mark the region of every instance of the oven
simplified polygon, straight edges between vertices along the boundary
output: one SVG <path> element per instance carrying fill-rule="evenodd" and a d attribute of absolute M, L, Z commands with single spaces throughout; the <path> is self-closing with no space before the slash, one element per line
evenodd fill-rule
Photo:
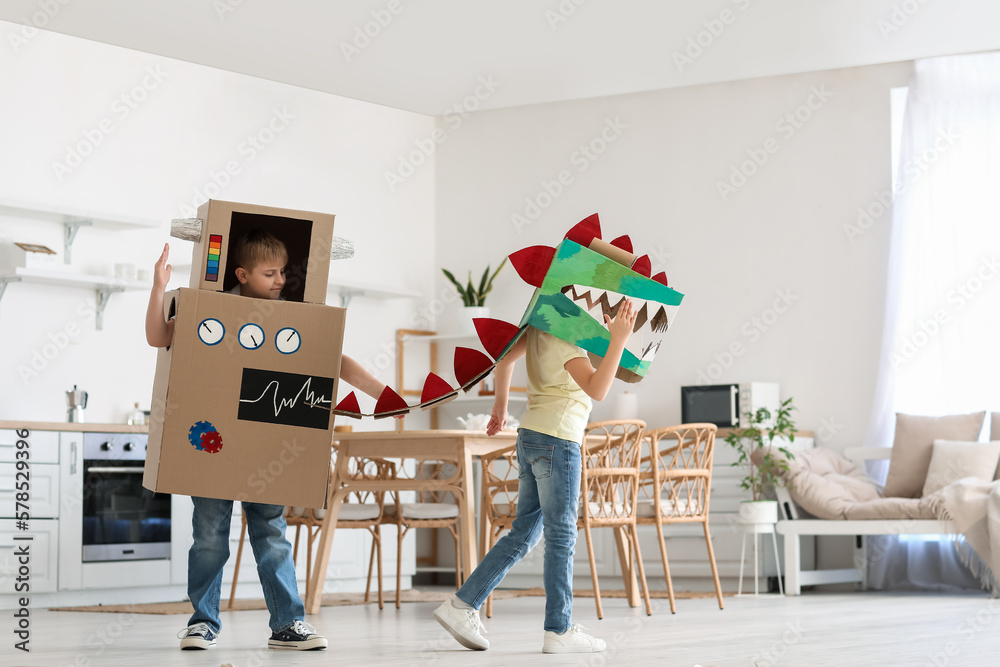
<path fill-rule="evenodd" d="M 171 498 L 169 494 L 151 492 L 142 485 L 148 435 L 139 433 L 83 433 L 82 562 L 169 559 L 171 555 Z"/>

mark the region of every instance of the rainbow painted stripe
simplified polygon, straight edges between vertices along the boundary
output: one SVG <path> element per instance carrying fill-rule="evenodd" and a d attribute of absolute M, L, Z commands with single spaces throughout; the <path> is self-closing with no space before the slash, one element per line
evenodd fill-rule
<path fill-rule="evenodd" d="M 205 281 L 217 282 L 218 278 L 220 259 L 221 255 L 222 235 L 214 235 L 210 235 L 205 277 Z"/>

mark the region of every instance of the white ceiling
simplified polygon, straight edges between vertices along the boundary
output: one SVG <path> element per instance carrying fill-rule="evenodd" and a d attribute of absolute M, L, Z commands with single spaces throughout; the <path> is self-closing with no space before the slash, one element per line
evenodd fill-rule
<path fill-rule="evenodd" d="M 1000 49 L 1000 2 L 985 0 L 617 0 L 87 0 L 5 0 L 0 7 L 0 20 L 36 25 L 52 31 L 430 115 L 440 115 L 478 90 L 481 99 L 468 102 L 485 109 L 594 97 L 783 74 L 891 62 L 929 56 Z M 707 46 L 680 67 L 674 57 L 699 38 Z M 375 36 L 364 42 L 365 27 Z M 480 80 L 495 82 L 488 89 Z"/>

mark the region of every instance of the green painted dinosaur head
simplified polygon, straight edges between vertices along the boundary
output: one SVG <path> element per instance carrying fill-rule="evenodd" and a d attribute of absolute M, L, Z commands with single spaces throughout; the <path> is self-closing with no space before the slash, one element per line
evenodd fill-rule
<path fill-rule="evenodd" d="M 586 350 L 593 356 L 603 357 L 610 343 L 610 335 L 604 320 L 605 314 L 615 317 L 625 297 L 632 301 L 638 314 L 634 331 L 622 356 L 617 377 L 627 382 L 638 382 L 645 376 L 664 334 L 671 325 L 684 295 L 668 287 L 665 273 L 650 277 L 650 262 L 648 256 L 637 257 L 633 254 L 631 240 L 625 235 L 609 243 L 602 240 L 598 217 L 595 213 L 577 224 L 557 247 L 533 246 L 510 255 L 511 262 L 522 279 L 537 288 L 520 323 L 521 328 L 530 325 Z"/>

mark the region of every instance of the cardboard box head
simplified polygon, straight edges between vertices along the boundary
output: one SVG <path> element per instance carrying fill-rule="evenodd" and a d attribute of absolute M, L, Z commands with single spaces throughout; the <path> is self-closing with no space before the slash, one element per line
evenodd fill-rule
<path fill-rule="evenodd" d="M 336 400 L 346 310 L 337 307 L 248 298 L 229 294 L 182 288 L 165 294 L 166 318 L 175 317 L 172 346 L 159 349 L 154 385 L 153 402 L 143 485 L 156 492 L 318 508 L 325 505 L 329 475 L 334 419 L 331 409 Z"/>
<path fill-rule="evenodd" d="M 191 276 L 189 286 L 196 289 L 227 292 L 237 284 L 233 254 L 238 243 L 250 230 L 261 229 L 270 233 L 283 242 L 288 253 L 288 264 L 286 268 L 286 284 L 282 294 L 289 301 L 325 304 L 333 239 L 334 215 L 214 200 L 210 200 L 199 207 L 197 216 L 202 220 L 200 240 L 194 243 Z"/>

